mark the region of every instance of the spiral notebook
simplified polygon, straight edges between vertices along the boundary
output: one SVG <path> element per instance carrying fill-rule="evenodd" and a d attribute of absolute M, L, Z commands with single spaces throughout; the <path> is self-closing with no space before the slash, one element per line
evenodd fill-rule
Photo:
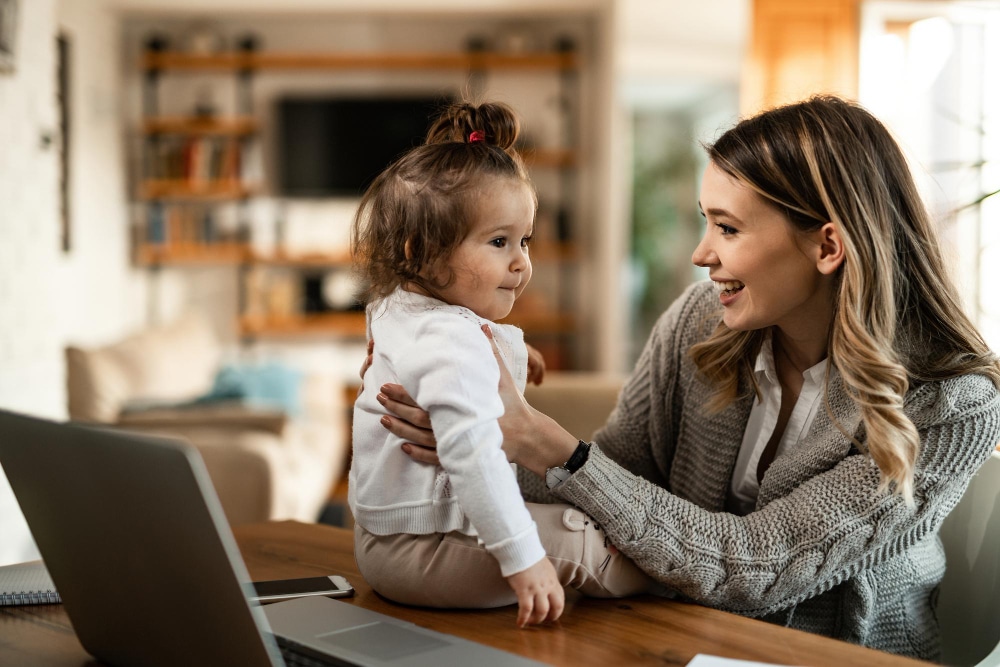
<path fill-rule="evenodd" d="M 13 565 L 0 566 L 0 606 L 44 604 L 52 604 L 61 603 L 61 599 L 42 560 L 37 560 Z"/>

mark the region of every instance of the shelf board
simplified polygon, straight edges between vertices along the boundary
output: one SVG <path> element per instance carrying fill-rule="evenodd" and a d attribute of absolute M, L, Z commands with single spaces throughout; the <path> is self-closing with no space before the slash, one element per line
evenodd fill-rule
<path fill-rule="evenodd" d="M 317 268 L 351 267 L 353 262 L 349 251 L 307 254 L 290 254 L 281 250 L 271 253 L 263 253 L 244 243 L 167 243 L 161 244 L 143 243 L 136 249 L 137 261 L 143 265 L 208 263 L 227 264 L 246 264 Z M 550 262 L 557 261 L 571 261 L 578 256 L 576 244 L 540 243 L 532 246 L 531 256 L 534 261 Z"/>
<path fill-rule="evenodd" d="M 269 265 L 277 265 L 299 267 L 329 267 L 348 266 L 352 265 L 352 258 L 349 251 L 318 253 L 289 253 L 283 250 L 278 250 L 270 253 L 252 252 L 248 259 L 251 263 Z"/>
<path fill-rule="evenodd" d="M 365 315 L 361 312 L 335 312 L 282 316 L 244 316 L 239 319 L 239 330 L 243 337 L 274 337 L 324 335 L 364 338 L 365 334 Z"/>
<path fill-rule="evenodd" d="M 579 255 L 579 249 L 576 243 L 562 242 L 552 242 L 543 241 L 533 243 L 530 247 L 530 256 L 533 262 L 538 261 L 548 262 L 565 261 L 571 261 L 577 259 Z"/>
<path fill-rule="evenodd" d="M 177 116 L 175 117 L 154 117 L 146 119 L 142 126 L 142 133 L 149 135 L 165 134 L 202 135 L 245 136 L 253 134 L 259 131 L 259 123 L 256 118 L 248 116 L 218 117 Z"/>
<path fill-rule="evenodd" d="M 576 152 L 570 149 L 542 149 L 526 148 L 519 151 L 527 167 L 562 168 L 567 168 L 575 166 L 577 162 L 577 156 Z"/>
<path fill-rule="evenodd" d="M 214 70 L 298 69 L 305 70 L 325 69 L 329 70 L 370 69 L 411 70 L 444 69 L 474 70 L 479 69 L 541 70 L 573 70 L 579 66 L 576 52 L 500 53 L 487 52 L 475 53 L 448 52 L 402 53 L 373 53 L 355 52 L 333 53 L 283 52 L 196 54 L 177 52 L 147 52 L 142 58 L 142 68 L 148 71 L 168 69 L 197 71 Z"/>
<path fill-rule="evenodd" d="M 248 263 L 267 265 L 278 265 L 298 267 L 340 267 L 353 265 L 353 259 L 349 250 L 305 254 L 299 253 L 291 253 L 281 250 L 268 253 L 256 251 L 250 251 L 247 258 Z M 579 256 L 577 244 L 571 243 L 540 242 L 531 246 L 531 258 L 535 261 L 572 261 Z"/>
<path fill-rule="evenodd" d="M 507 317 L 500 321 L 505 324 L 512 324 L 522 329 L 526 334 L 545 335 L 560 335 L 573 333 L 576 329 L 575 317 L 568 313 L 546 312 L 517 312 L 516 310 Z"/>
<path fill-rule="evenodd" d="M 194 200 L 198 201 L 235 200 L 243 199 L 253 195 L 259 188 L 234 180 L 208 181 L 201 181 L 182 179 L 152 179 L 141 182 L 140 187 L 140 199 L 147 200 Z"/>
<path fill-rule="evenodd" d="M 281 317 L 266 316 L 262 317 L 245 316 L 240 318 L 239 327 L 242 337 L 289 337 L 319 335 L 330 335 L 348 337 L 365 337 L 365 317 L 363 312 L 337 312 L 331 313 L 292 315 Z M 574 316 L 564 313 L 525 312 L 527 313 L 513 313 L 502 322 L 509 324 L 513 324 L 523 329 L 527 334 L 544 335 L 559 335 L 572 333 L 576 328 Z"/>
<path fill-rule="evenodd" d="M 242 243 L 220 243 L 206 244 L 186 243 L 152 244 L 147 243 L 136 247 L 136 260 L 138 264 L 151 266 L 168 265 L 230 265 L 243 262 L 249 253 L 249 247 Z"/>

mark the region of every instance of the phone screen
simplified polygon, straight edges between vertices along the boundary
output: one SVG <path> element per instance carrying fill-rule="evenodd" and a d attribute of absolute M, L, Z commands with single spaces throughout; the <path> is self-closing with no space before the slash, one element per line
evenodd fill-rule
<path fill-rule="evenodd" d="M 319 577 L 313 577 L 255 582 L 253 584 L 258 601 L 274 601 L 312 595 L 320 595 L 336 597 L 344 597 L 352 595 L 354 591 L 345 578 L 338 576 L 323 576 Z"/>

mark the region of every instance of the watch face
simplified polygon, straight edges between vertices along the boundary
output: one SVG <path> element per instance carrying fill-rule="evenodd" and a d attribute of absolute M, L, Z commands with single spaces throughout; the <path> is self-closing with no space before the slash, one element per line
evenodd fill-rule
<path fill-rule="evenodd" d="M 546 474 L 546 483 L 548 488 L 552 489 L 559 484 L 569 478 L 572 474 L 569 470 L 563 467 L 556 467 L 547 469 Z"/>

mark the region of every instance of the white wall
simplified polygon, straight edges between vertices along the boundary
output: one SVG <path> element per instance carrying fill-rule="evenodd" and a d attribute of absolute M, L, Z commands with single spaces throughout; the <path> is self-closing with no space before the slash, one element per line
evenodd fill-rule
<path fill-rule="evenodd" d="M 55 0 L 38 0 L 20 5 L 15 38 L 16 72 L 0 75 L 0 213 L 0 406 L 52 415 L 59 413 L 60 365 L 56 362 L 59 338 L 51 323 L 59 318 L 56 306 L 57 285 L 50 279 L 60 265 L 57 202 L 57 152 L 54 147 L 42 148 L 41 134 L 55 132 L 56 121 L 54 73 L 55 52 L 53 47 Z M 0 563 L 38 556 L 5 478 L 0 483 Z"/>
<path fill-rule="evenodd" d="M 117 22 L 112 14 L 91 3 L 68 0 L 33 0 L 19 3 L 16 49 L 17 70 L 11 75 L 0 75 L 0 256 L 0 407 L 56 419 L 66 418 L 63 348 L 70 342 L 95 343 L 113 339 L 138 326 L 143 316 L 142 289 L 129 267 L 118 104 Z M 72 246 L 69 254 L 61 250 L 59 204 L 59 157 L 56 143 L 44 148 L 41 136 L 49 133 L 59 140 L 56 100 L 56 35 L 62 27 L 71 38 L 72 60 L 70 167 Z M 5 478 L 0 477 L 0 564 L 38 556 Z"/>
<path fill-rule="evenodd" d="M 145 273 L 131 268 L 127 205 L 121 96 L 120 23 L 117 14 L 92 0 L 59 0 L 57 7 L 57 28 L 69 38 L 71 51 L 71 101 L 70 192 L 73 246 L 61 265 L 59 310 L 61 314 L 61 341 L 87 345 L 109 342 L 142 327 L 146 318 L 146 293 Z"/>

